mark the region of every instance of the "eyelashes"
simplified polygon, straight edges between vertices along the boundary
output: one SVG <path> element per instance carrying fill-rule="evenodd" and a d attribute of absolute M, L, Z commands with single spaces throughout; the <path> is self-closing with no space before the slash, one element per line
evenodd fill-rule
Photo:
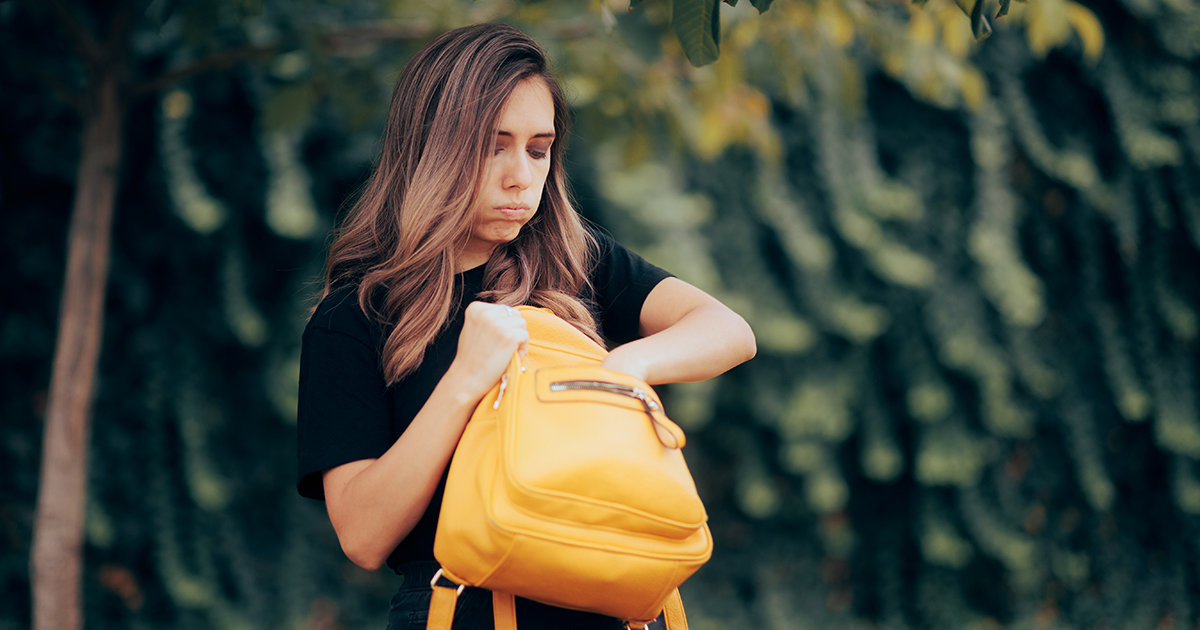
<path fill-rule="evenodd" d="M 548 156 L 549 150 L 528 149 L 529 156 L 539 160 L 544 159 Z M 504 151 L 507 148 L 501 144 L 497 144 L 493 151 L 493 155 L 497 155 Z"/>

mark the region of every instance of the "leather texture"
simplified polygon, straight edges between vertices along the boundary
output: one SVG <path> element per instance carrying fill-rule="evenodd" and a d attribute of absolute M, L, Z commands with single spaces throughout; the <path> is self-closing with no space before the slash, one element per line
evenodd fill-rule
<path fill-rule="evenodd" d="M 668 630 L 688 630 L 688 626 L 681 598 L 677 588 L 668 598 L 664 606 L 664 618 L 665 624 Z"/>
<path fill-rule="evenodd" d="M 447 630 L 451 628 L 458 595 L 457 589 L 434 585 L 427 625 L 427 629 L 442 628 Z"/>
<path fill-rule="evenodd" d="M 517 630 L 516 621 L 515 599 L 513 595 L 493 591 L 493 602 L 494 626 L 495 630 Z"/>
<path fill-rule="evenodd" d="M 557 606 L 600 613 L 629 621 L 635 628 L 656 618 L 669 598 L 682 619 L 682 608 L 676 588 L 711 557 L 712 543 L 705 511 L 679 448 L 684 442 L 683 432 L 662 413 L 661 400 L 644 381 L 599 367 L 606 351 L 547 309 L 519 306 L 530 333 L 529 351 L 523 360 L 515 355 L 502 380 L 478 405 L 460 440 L 450 466 L 433 552 L 452 582 L 520 596 Z M 429 628 L 436 628 L 432 608 Z"/>

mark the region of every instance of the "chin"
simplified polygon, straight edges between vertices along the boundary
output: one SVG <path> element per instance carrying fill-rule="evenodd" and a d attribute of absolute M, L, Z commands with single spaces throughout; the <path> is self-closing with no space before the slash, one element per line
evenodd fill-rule
<path fill-rule="evenodd" d="M 497 231 L 494 235 L 494 242 L 499 243 L 509 243 L 516 239 L 521 234 L 521 227 L 516 227 L 518 228 Z"/>
<path fill-rule="evenodd" d="M 520 235 L 524 222 L 517 224 L 513 222 L 494 222 L 488 225 L 477 227 L 473 232 L 470 240 L 478 245 L 484 245 L 494 247 L 512 242 Z"/>

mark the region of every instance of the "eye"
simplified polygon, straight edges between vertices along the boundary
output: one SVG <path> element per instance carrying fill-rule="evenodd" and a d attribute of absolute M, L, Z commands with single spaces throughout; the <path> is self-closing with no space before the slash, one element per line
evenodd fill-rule
<path fill-rule="evenodd" d="M 543 159 L 547 157 L 547 151 L 542 151 L 530 149 L 529 153 L 533 158 L 538 159 Z"/>
<path fill-rule="evenodd" d="M 501 133 L 496 136 L 492 155 L 497 155 L 509 148 L 512 143 L 512 138 L 507 134 Z"/>

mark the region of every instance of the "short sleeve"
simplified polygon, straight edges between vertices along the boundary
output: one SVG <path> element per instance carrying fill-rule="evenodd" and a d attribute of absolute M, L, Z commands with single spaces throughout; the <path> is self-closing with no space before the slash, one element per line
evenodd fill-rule
<path fill-rule="evenodd" d="M 330 294 L 317 309 L 303 334 L 299 380 L 297 427 L 298 489 L 300 495 L 316 499 L 324 499 L 321 472 L 353 461 L 381 457 L 392 444 L 391 426 L 392 404 L 380 367 L 378 344 L 379 338 L 375 328 L 358 305 L 356 293 L 351 289 Z"/>
<path fill-rule="evenodd" d="M 639 335 L 641 309 L 648 294 L 663 280 L 673 275 L 648 262 L 640 256 L 629 250 L 606 234 L 593 229 L 592 234 L 598 247 L 596 267 L 591 277 L 594 300 L 599 308 L 603 335 L 617 345 L 638 339 Z"/>

